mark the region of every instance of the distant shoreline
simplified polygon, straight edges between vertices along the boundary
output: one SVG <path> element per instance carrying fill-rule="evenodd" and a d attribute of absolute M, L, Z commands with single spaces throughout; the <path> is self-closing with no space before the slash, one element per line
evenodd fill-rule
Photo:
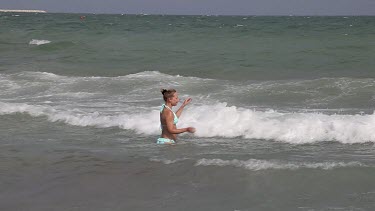
<path fill-rule="evenodd" d="M 25 13 L 47 13 L 46 11 L 42 10 L 8 10 L 0 9 L 0 12 L 10 12 Z"/>

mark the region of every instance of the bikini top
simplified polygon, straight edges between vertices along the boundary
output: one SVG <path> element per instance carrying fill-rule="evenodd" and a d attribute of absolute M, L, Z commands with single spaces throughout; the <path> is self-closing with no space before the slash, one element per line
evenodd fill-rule
<path fill-rule="evenodd" d="M 166 108 L 167 108 L 172 111 L 172 112 L 174 116 L 174 124 L 176 125 L 178 122 L 178 118 L 176 114 L 175 115 L 175 111 L 174 113 L 173 110 L 169 107 L 167 105 L 163 104 L 161 107 L 160 113 L 162 113 L 163 109 Z"/>

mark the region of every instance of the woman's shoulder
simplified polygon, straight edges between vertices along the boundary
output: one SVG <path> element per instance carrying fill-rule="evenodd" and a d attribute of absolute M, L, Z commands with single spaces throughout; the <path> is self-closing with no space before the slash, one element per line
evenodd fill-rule
<path fill-rule="evenodd" d="M 162 116 L 167 116 L 165 117 L 173 116 L 173 111 L 168 109 L 163 109 L 163 111 L 161 113 Z"/>

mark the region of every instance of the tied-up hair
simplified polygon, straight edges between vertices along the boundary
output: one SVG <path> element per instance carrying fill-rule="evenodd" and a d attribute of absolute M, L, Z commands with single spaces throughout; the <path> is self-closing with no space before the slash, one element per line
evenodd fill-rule
<path fill-rule="evenodd" d="M 163 96 L 164 101 L 167 101 L 167 99 L 173 97 L 173 96 L 176 91 L 175 89 L 167 89 L 169 90 L 165 89 L 161 89 L 161 92 Z"/>

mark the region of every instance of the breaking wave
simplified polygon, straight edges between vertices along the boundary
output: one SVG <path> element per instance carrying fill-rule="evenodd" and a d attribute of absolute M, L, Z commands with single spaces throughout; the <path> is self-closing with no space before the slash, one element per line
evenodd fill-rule
<path fill-rule="evenodd" d="M 257 139 L 272 140 L 294 144 L 312 143 L 322 141 L 337 141 L 343 143 L 354 143 L 375 142 L 375 115 L 331 115 L 316 113 L 282 113 L 274 111 L 257 111 L 229 106 L 224 103 L 220 103 L 212 106 L 192 106 L 185 111 L 178 126 L 179 127 L 193 126 L 197 128 L 195 135 L 199 137 L 220 137 L 233 138 L 238 137 L 248 139 Z M 70 110 L 65 110 L 46 105 L 31 105 L 23 103 L 0 103 L 0 114 L 26 113 L 32 116 L 46 116 L 50 122 L 60 121 L 72 125 L 77 126 L 112 127 L 116 127 L 133 130 L 137 132 L 152 135 L 156 135 L 160 133 L 159 110 L 154 110 L 147 112 L 131 113 L 127 112 L 110 114 L 103 114 L 99 111 L 91 112 L 76 109 Z"/>

